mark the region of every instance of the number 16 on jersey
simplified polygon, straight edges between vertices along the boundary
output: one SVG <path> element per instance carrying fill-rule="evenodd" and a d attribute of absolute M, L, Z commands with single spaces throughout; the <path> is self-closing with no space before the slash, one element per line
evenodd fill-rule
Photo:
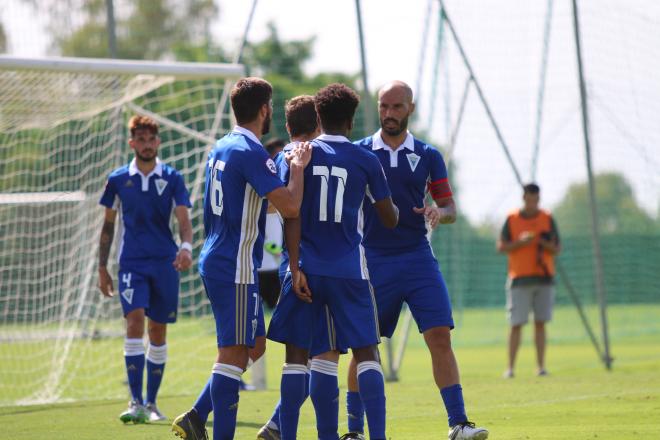
<path fill-rule="evenodd" d="M 217 160 L 214 164 L 211 173 L 211 205 L 213 214 L 219 216 L 222 214 L 223 208 L 223 192 L 220 179 L 220 172 L 224 171 L 225 163 L 224 161 Z"/>

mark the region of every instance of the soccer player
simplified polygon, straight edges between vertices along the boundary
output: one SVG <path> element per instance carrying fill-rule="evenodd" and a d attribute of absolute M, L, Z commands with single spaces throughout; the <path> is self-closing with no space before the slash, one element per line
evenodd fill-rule
<path fill-rule="evenodd" d="M 534 310 L 534 322 L 537 369 L 537 375 L 544 376 L 548 374 L 545 365 L 546 334 L 545 323 L 551 320 L 554 296 L 554 278 L 555 269 L 554 258 L 560 251 L 559 234 L 555 221 L 550 213 L 539 208 L 540 190 L 538 184 L 530 183 L 523 187 L 523 208 L 510 213 L 502 229 L 500 238 L 497 243 L 497 250 L 508 255 L 508 277 L 506 287 L 508 318 L 511 325 L 508 344 L 508 368 L 504 374 L 504 378 L 513 378 L 515 362 L 521 339 L 522 326 L 527 323 L 530 311 Z"/>
<path fill-rule="evenodd" d="M 286 129 L 289 134 L 291 143 L 287 145 L 287 149 L 291 149 L 294 145 L 300 142 L 310 141 L 315 138 L 320 134 L 313 96 L 305 95 L 300 95 L 286 102 L 285 109 Z M 257 440 L 280 440 L 279 426 L 280 408 L 279 401 L 271 418 L 259 431 L 257 435 Z M 284 280 L 289 269 L 288 254 L 285 247 L 281 253 L 282 258 L 279 268 L 279 281 L 280 285 L 284 285 Z M 282 165 L 282 161 L 285 160 L 285 155 L 279 154 L 276 159 L 276 164 Z M 305 399 L 310 391 L 307 387 Z M 309 373 L 307 373 L 307 381 L 309 381 Z M 329 348 L 321 350 L 326 352 Z"/>
<path fill-rule="evenodd" d="M 272 86 L 263 79 L 251 77 L 239 80 L 231 91 L 231 104 L 238 124 L 233 131 L 218 141 L 208 159 L 204 203 L 204 222 L 206 238 L 200 257 L 199 268 L 216 322 L 218 353 L 209 382 L 191 410 L 176 418 L 172 427 L 174 433 L 187 440 L 206 439 L 207 435 L 204 423 L 212 405 L 214 419 L 213 440 L 224 440 L 234 438 L 239 397 L 239 381 L 248 363 L 249 347 L 254 347 L 256 339 L 265 334 L 262 304 L 258 292 L 257 271 L 263 256 L 264 227 L 267 205 L 265 198 L 285 217 L 298 217 L 303 189 L 303 169 L 311 155 L 311 150 L 303 146 L 295 150 L 290 164 L 291 178 L 286 188 L 277 175 L 275 164 L 258 139 L 268 132 L 272 116 Z"/>
<path fill-rule="evenodd" d="M 281 218 L 274 208 L 270 206 L 267 212 L 265 227 L 264 248 L 263 260 L 258 273 L 260 294 L 265 303 L 270 309 L 274 308 L 278 298 L 281 286 L 278 275 L 281 258 L 283 239 L 282 223 Z M 276 157 L 282 150 L 286 144 L 285 140 L 278 138 L 273 138 L 264 144 L 264 147 L 272 159 L 276 162 Z"/>
<path fill-rule="evenodd" d="M 448 292 L 427 238 L 426 219 L 432 228 L 440 224 L 449 224 L 455 221 L 456 211 L 444 161 L 439 151 L 410 134 L 407 129 L 409 118 L 415 108 L 411 87 L 402 82 L 394 81 L 382 87 L 378 94 L 379 104 L 378 108 L 381 130 L 356 144 L 374 153 L 380 161 L 386 174 L 394 202 L 400 209 L 400 222 L 394 230 L 388 230 L 379 223 L 372 208 L 365 205 L 365 234 L 363 242 L 371 280 L 375 292 L 381 336 L 391 337 L 397 324 L 403 302 L 407 303 L 430 351 L 434 378 L 448 414 L 450 440 L 488 438 L 487 430 L 475 427 L 466 416 L 457 363 L 451 345 L 450 331 L 454 326 Z M 363 439 L 363 404 L 361 385 L 356 378 L 359 366 L 353 358 L 349 370 L 347 402 L 349 432 L 343 439 Z M 425 193 L 428 188 L 436 206 L 425 206 Z"/>
<path fill-rule="evenodd" d="M 110 174 L 100 202 L 105 208 L 105 216 L 100 239 L 99 254 L 99 287 L 104 296 L 113 297 L 113 280 L 106 267 L 114 234 L 117 212 L 120 208 L 123 233 L 119 251 L 119 294 L 127 326 L 124 351 L 128 382 L 132 397 L 128 409 L 120 415 L 120 421 L 140 423 L 167 419 L 156 407 L 156 397 L 162 380 L 167 358 L 166 332 L 168 323 L 175 323 L 177 316 L 179 281 L 178 271 L 187 270 L 192 264 L 192 228 L 188 210 L 191 206 L 183 178 L 175 169 L 161 162 L 157 155 L 160 142 L 158 125 L 150 118 L 143 116 L 133 116 L 129 122 L 130 137 L 128 142 L 135 155 L 130 163 L 117 169 Z M 145 407 L 143 397 L 143 377 L 145 365 L 145 349 L 143 343 L 146 315 L 148 319 L 149 344 L 146 355 L 147 385 Z M 169 227 L 172 208 L 179 226 L 181 245 L 177 247 Z"/>
<path fill-rule="evenodd" d="M 314 347 L 314 328 L 327 324 L 330 336 L 335 334 L 351 348 L 358 363 L 360 394 L 366 410 L 371 440 L 385 439 L 385 403 L 384 382 L 377 346 L 379 342 L 377 315 L 362 246 L 362 206 L 367 193 L 385 227 L 393 228 L 398 222 L 398 212 L 392 201 L 381 165 L 373 154 L 352 144 L 347 138 L 353 126 L 353 117 L 360 99 L 355 92 L 343 84 L 330 84 L 317 92 L 315 103 L 323 134 L 314 140 L 311 164 L 306 170 L 303 201 L 299 218 L 285 220 L 285 238 L 289 253 L 290 274 L 286 277 L 279 303 L 276 308 L 267 335 L 269 339 L 286 344 L 286 357 L 281 380 L 280 431 L 282 440 L 295 439 L 300 407 L 306 395 L 308 358 Z M 313 359 L 308 389 L 316 412 L 318 438 L 337 440 L 338 406 L 337 362 Z M 282 174 L 286 179 L 289 172 L 283 165 Z M 334 318 L 334 324 L 328 321 L 328 314 Z"/>

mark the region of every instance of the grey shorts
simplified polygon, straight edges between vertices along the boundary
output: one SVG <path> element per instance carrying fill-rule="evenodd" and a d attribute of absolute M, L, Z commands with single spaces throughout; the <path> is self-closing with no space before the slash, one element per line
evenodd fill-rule
<path fill-rule="evenodd" d="M 507 305 L 508 317 L 510 325 L 522 325 L 527 323 L 530 311 L 534 310 L 534 322 L 546 322 L 551 320 L 552 316 L 554 297 L 554 286 L 551 284 L 537 284 L 512 287 L 507 283 L 506 291 L 507 295 Z"/>

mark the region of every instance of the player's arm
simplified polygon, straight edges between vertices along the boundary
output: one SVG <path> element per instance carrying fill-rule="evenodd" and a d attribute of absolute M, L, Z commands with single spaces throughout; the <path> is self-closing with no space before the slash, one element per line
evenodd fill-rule
<path fill-rule="evenodd" d="M 455 202 L 452 196 L 448 196 L 446 197 L 434 198 L 435 206 L 424 204 L 424 206 L 420 208 L 414 207 L 413 209 L 417 214 L 424 215 L 432 229 L 441 224 L 451 224 L 455 222 L 457 214 Z"/>
<path fill-rule="evenodd" d="M 304 185 L 304 169 L 311 159 L 312 148 L 310 143 L 304 143 L 295 148 L 289 164 L 288 174 L 289 174 L 287 187 L 280 187 L 266 194 L 268 200 L 279 211 L 283 218 L 293 218 L 298 217 L 302 200 Z"/>
<path fill-rule="evenodd" d="M 393 202 L 391 197 L 386 198 L 378 201 L 376 201 L 373 205 L 380 220 L 383 225 L 387 228 L 392 229 L 396 227 L 398 223 L 399 217 L 399 211 L 397 206 Z"/>
<path fill-rule="evenodd" d="M 181 271 L 189 269 L 192 264 L 192 226 L 188 207 L 184 205 L 180 205 L 175 208 L 174 212 L 179 228 L 179 233 L 181 244 L 173 264 L 176 270 Z"/>
<path fill-rule="evenodd" d="M 539 244 L 547 251 L 552 255 L 556 255 L 560 253 L 561 249 L 559 238 L 559 234 L 554 220 L 551 216 L 551 230 L 547 236 L 543 236 L 546 234 L 542 234 L 539 238 Z"/>
<path fill-rule="evenodd" d="M 104 219 L 99 242 L 99 265 L 98 269 L 99 275 L 99 287 L 103 295 L 107 297 L 111 297 L 114 295 L 112 278 L 109 273 L 107 267 L 111 247 L 114 237 L 115 223 L 117 212 L 116 210 L 105 207 Z"/>
<path fill-rule="evenodd" d="M 294 218 L 288 218 L 284 220 L 284 229 L 285 241 L 289 255 L 289 266 L 292 276 L 293 288 L 297 297 L 303 301 L 310 303 L 312 302 L 312 295 L 307 284 L 306 277 L 299 267 L 300 255 L 301 227 L 301 221 L 299 216 Z"/>
<path fill-rule="evenodd" d="M 509 220 L 508 218 L 503 227 L 496 245 L 497 251 L 501 253 L 508 253 L 527 245 L 533 241 L 534 235 L 531 233 L 524 233 L 516 239 L 512 238 L 509 227 Z"/>
<path fill-rule="evenodd" d="M 422 208 L 412 208 L 415 212 L 424 216 L 430 224 L 431 228 L 435 228 L 439 224 L 451 224 L 455 222 L 457 214 L 456 206 L 450 184 L 448 178 L 448 174 L 445 162 L 438 150 L 432 149 L 427 151 L 430 171 L 427 187 L 428 191 L 435 203 L 431 205 L 424 204 Z"/>

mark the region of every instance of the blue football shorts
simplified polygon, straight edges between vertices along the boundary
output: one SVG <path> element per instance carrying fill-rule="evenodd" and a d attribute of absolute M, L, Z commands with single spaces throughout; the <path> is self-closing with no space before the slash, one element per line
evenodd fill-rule
<path fill-rule="evenodd" d="M 404 301 L 407 304 L 418 327 L 420 333 L 435 327 L 445 327 L 454 328 L 454 324 L 448 291 L 437 262 L 429 246 L 428 249 L 395 255 L 375 255 L 367 249 L 367 258 L 370 280 L 374 289 L 378 312 L 381 336 L 390 338 L 395 331 Z"/>
<path fill-rule="evenodd" d="M 372 288 L 367 280 L 343 279 L 319 275 L 306 274 L 309 287 L 312 293 L 312 303 L 308 304 L 295 297 L 290 274 L 285 277 L 280 297 L 269 326 L 267 337 L 274 341 L 291 344 L 310 351 L 310 357 L 332 350 L 338 350 L 344 354 L 348 348 L 360 348 L 378 344 L 380 340 L 378 333 L 378 320 Z"/>
<path fill-rule="evenodd" d="M 163 259 L 161 260 L 142 260 L 134 262 L 124 262 L 120 264 L 118 286 L 124 316 L 136 309 L 144 308 L 147 318 L 159 323 L 172 323 L 176 321 L 177 317 L 179 286 L 179 274 L 173 266 L 174 259 Z"/>
<path fill-rule="evenodd" d="M 265 336 L 265 328 L 262 301 L 259 291 L 258 284 L 237 284 L 202 276 L 203 283 L 212 308 L 216 324 L 217 346 L 221 347 L 239 345 L 254 347 L 256 337 Z"/>

